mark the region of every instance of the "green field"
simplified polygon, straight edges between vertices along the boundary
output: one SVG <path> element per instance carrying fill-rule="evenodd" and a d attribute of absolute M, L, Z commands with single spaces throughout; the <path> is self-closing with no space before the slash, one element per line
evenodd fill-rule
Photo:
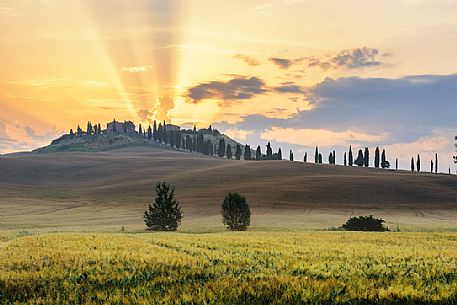
<path fill-rule="evenodd" d="M 158 233 L 142 234 L 63 233 L 16 237 L 3 233 L 0 244 L 0 304 L 294 304 L 457 304 L 457 233 L 373 233 L 317 232 L 296 233 L 284 232 L 256 232 L 234 233 L 227 232 L 208 234 Z"/>

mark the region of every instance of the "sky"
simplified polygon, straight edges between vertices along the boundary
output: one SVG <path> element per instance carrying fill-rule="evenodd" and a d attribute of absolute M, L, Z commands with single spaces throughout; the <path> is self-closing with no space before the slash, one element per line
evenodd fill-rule
<path fill-rule="evenodd" d="M 281 146 L 284 156 L 292 148 L 296 159 L 302 159 L 305 152 L 312 155 L 318 145 L 326 160 L 330 151 L 337 150 L 337 163 L 342 163 L 342 155 L 351 144 L 355 150 L 365 147 L 385 149 L 392 164 L 397 157 L 402 168 L 409 168 L 410 159 L 420 154 L 425 169 L 436 152 L 440 155 L 440 171 L 457 170 L 452 161 L 457 123 L 457 0 L 332 0 L 237 0 L 231 1 L 209 0 L 0 0 L 0 153 L 28 150 L 42 146 L 78 125 L 85 126 L 89 120 L 104 125 L 114 118 L 147 125 L 155 119 L 186 126 L 206 127 L 210 124 L 241 142 L 257 146 L 271 142 L 274 150 Z"/>

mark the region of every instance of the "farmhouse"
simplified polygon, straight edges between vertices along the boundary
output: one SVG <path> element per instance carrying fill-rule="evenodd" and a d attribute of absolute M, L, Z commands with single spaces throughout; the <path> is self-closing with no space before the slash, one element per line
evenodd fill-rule
<path fill-rule="evenodd" d="M 165 124 L 164 127 L 165 131 L 180 131 L 180 126 L 175 125 L 171 124 Z"/>
<path fill-rule="evenodd" d="M 131 121 L 117 122 L 115 119 L 114 121 L 107 123 L 107 130 L 108 132 L 127 133 L 134 133 L 136 132 L 134 123 Z"/>

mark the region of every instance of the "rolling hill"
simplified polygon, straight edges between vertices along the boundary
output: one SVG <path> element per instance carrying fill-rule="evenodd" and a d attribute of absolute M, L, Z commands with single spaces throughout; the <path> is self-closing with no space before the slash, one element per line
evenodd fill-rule
<path fill-rule="evenodd" d="M 0 228 L 38 230 L 119 230 L 123 225 L 126 230 L 137 230 L 143 228 L 142 214 L 154 196 L 154 185 L 161 180 L 176 184 L 176 194 L 183 207 L 184 215 L 182 230 L 223 230 L 220 220 L 220 203 L 227 192 L 239 192 L 246 195 L 252 210 L 252 229 L 322 229 L 337 226 L 344 222 L 349 216 L 371 214 L 385 219 L 390 227 L 415 230 L 428 229 L 457 229 L 457 177 L 453 176 L 337 166 L 285 161 L 243 161 L 229 160 L 171 149 L 158 144 L 115 149 L 111 151 L 94 152 L 25 153 L 8 155 L 0 157 Z"/>

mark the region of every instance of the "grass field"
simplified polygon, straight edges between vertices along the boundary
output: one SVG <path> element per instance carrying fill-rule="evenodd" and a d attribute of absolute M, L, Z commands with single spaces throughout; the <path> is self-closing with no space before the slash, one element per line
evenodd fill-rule
<path fill-rule="evenodd" d="M 181 230 L 188 232 L 223 231 L 220 214 L 220 205 L 227 192 L 240 192 L 246 196 L 252 211 L 251 230 L 304 230 L 323 229 L 342 225 L 350 216 L 371 215 L 384 218 L 392 229 L 411 230 L 457 230 L 457 176 L 418 174 L 402 171 L 396 172 L 370 168 L 355 168 L 286 161 L 264 161 L 260 162 L 228 160 L 173 150 L 151 145 L 151 147 L 137 147 L 105 152 L 85 152 L 38 154 L 14 154 L 0 158 L 0 230 L 57 231 L 120 231 L 122 226 L 128 231 L 138 231 L 144 228 L 142 214 L 154 197 L 154 185 L 161 180 L 176 185 L 176 195 L 183 208 L 184 216 Z"/>
<path fill-rule="evenodd" d="M 66 233 L 19 237 L 3 235 L 0 244 L 0 304 L 234 304 L 457 304 L 457 233 L 358 233 L 336 232 L 261 232 L 227 233 L 206 234 L 160 233 L 144 234 L 116 234 Z"/>

